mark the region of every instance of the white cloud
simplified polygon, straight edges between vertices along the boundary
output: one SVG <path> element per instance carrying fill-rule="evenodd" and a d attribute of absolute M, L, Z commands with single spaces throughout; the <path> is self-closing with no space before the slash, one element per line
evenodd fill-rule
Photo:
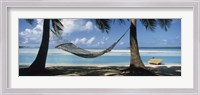
<path fill-rule="evenodd" d="M 64 38 L 74 32 L 93 31 L 91 30 L 95 29 L 95 27 L 91 21 L 82 20 L 78 19 L 64 19 L 60 22 L 64 25 L 64 30 L 62 31 L 62 35 Z M 20 31 L 19 35 L 20 43 L 21 44 L 40 44 L 41 40 L 42 40 L 43 26 L 43 19 L 36 19 L 36 27 L 35 25 L 32 29 L 28 29 L 28 28 L 23 31 Z M 84 45 L 88 44 L 88 45 L 93 43 L 95 39 L 95 37 L 92 37 L 88 39 L 86 38 L 78 38 L 73 42 L 76 44 L 86 44 Z M 51 33 L 50 36 L 50 44 L 55 43 L 56 43 L 55 39 L 57 38 L 50 32 Z"/>
<path fill-rule="evenodd" d="M 84 28 L 85 26 L 84 30 L 91 31 L 89 30 L 93 30 L 93 23 L 90 21 L 89 21 L 85 24 Z"/>
<path fill-rule="evenodd" d="M 95 37 L 90 38 L 87 42 L 88 45 L 89 43 L 89 45 L 93 43 L 95 39 Z"/>
<path fill-rule="evenodd" d="M 37 19 L 37 24 L 42 24 L 43 23 L 43 19 Z"/>
<path fill-rule="evenodd" d="M 169 40 L 164 39 L 162 40 L 164 45 L 167 45 L 168 41 Z"/>
<path fill-rule="evenodd" d="M 96 44 L 99 46 L 105 45 L 103 44 L 106 42 L 103 41 L 101 41 Z"/>
<path fill-rule="evenodd" d="M 167 42 L 167 40 L 165 39 L 161 40 L 164 42 Z"/>
<path fill-rule="evenodd" d="M 79 42 L 83 44 L 84 44 L 88 41 L 87 40 L 85 37 L 79 40 Z"/>
<path fill-rule="evenodd" d="M 61 21 L 64 27 L 63 33 L 65 34 L 66 33 L 72 33 L 77 27 L 75 23 L 76 19 L 64 19 Z"/>
<path fill-rule="evenodd" d="M 32 29 L 28 29 L 28 28 L 21 32 L 19 34 L 20 43 L 25 44 L 32 43 L 33 44 L 41 42 L 42 34 L 43 26 L 42 28 L 43 24 L 42 22 L 44 21 L 40 19 L 35 20 L 37 21 L 37 25 Z"/>
<path fill-rule="evenodd" d="M 126 43 L 124 42 L 120 42 L 119 45 L 124 45 Z"/>
<path fill-rule="evenodd" d="M 109 36 L 104 36 L 102 40 L 105 41 L 109 39 Z"/>
<path fill-rule="evenodd" d="M 106 42 L 109 38 L 109 36 L 102 36 L 104 37 L 100 40 L 102 41 L 97 42 L 97 44 L 95 45 L 99 46 L 103 46 L 105 44 L 105 40 Z"/>
<path fill-rule="evenodd" d="M 64 36 L 67 35 L 71 34 L 71 33 L 79 31 L 77 32 L 82 32 L 93 31 L 91 30 L 95 29 L 93 23 L 91 21 L 87 21 L 87 23 L 85 20 L 71 19 L 64 19 L 61 21 L 64 26 L 63 34 Z"/>
<path fill-rule="evenodd" d="M 73 43 L 77 45 L 78 44 L 86 45 L 90 45 L 95 41 L 95 37 L 90 37 L 92 38 L 88 39 L 84 37 L 82 38 L 77 38 L 73 41 L 70 41 Z"/>

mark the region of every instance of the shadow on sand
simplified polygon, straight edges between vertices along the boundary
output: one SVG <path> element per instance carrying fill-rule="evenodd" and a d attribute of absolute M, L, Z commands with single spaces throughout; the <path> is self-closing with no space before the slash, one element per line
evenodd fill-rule
<path fill-rule="evenodd" d="M 46 70 L 35 73 L 34 72 L 30 72 L 27 68 L 27 66 L 20 66 L 19 72 L 19 76 L 139 76 L 141 75 L 136 75 L 125 72 L 123 72 L 123 70 L 129 68 L 125 66 L 107 66 L 103 67 L 91 66 L 54 66 L 46 67 Z M 165 66 L 158 66 L 150 67 L 152 66 L 147 66 L 148 69 L 154 72 L 155 72 L 156 76 L 181 76 L 181 66 L 169 66 L 171 67 Z"/>

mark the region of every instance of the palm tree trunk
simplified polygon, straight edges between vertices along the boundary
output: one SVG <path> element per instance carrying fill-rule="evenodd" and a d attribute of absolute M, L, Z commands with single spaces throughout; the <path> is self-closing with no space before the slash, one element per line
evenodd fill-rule
<path fill-rule="evenodd" d="M 130 63 L 130 68 L 145 68 L 145 67 L 141 59 L 139 52 L 137 39 L 136 24 L 136 19 L 131 19 L 130 34 L 130 50 L 131 54 Z"/>
<path fill-rule="evenodd" d="M 29 69 L 35 71 L 40 71 L 45 69 L 45 65 L 48 51 L 49 42 L 49 38 L 50 32 L 49 33 L 50 25 L 50 20 L 48 19 L 44 19 L 43 30 L 42 42 L 41 43 L 37 56 L 33 63 L 30 65 Z"/>

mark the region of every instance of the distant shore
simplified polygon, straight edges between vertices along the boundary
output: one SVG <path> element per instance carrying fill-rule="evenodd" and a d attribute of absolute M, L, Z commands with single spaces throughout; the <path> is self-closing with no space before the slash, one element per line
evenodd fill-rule
<path fill-rule="evenodd" d="M 53 64 L 49 65 L 49 63 L 46 67 L 46 68 L 49 72 L 44 74 L 40 74 L 37 76 L 130 76 L 126 74 L 127 73 L 122 71 L 128 68 L 128 65 L 123 66 L 121 65 L 116 66 L 106 65 L 96 65 L 90 66 L 92 65 L 84 66 L 80 66 L 76 65 L 72 66 L 60 64 Z M 181 76 L 181 65 L 171 64 L 173 65 L 146 65 L 147 68 L 152 71 L 156 73 L 156 75 L 161 76 Z M 20 76 L 24 76 L 25 74 L 23 73 L 26 73 L 23 69 L 28 67 L 28 65 L 19 65 L 20 72 L 19 73 Z"/>

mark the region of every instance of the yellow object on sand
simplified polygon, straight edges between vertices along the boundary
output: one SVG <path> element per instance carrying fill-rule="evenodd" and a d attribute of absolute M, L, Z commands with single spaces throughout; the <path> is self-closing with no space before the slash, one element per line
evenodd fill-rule
<path fill-rule="evenodd" d="M 153 58 L 149 60 L 148 63 L 154 65 L 160 65 L 162 61 L 162 59 L 158 58 Z"/>

